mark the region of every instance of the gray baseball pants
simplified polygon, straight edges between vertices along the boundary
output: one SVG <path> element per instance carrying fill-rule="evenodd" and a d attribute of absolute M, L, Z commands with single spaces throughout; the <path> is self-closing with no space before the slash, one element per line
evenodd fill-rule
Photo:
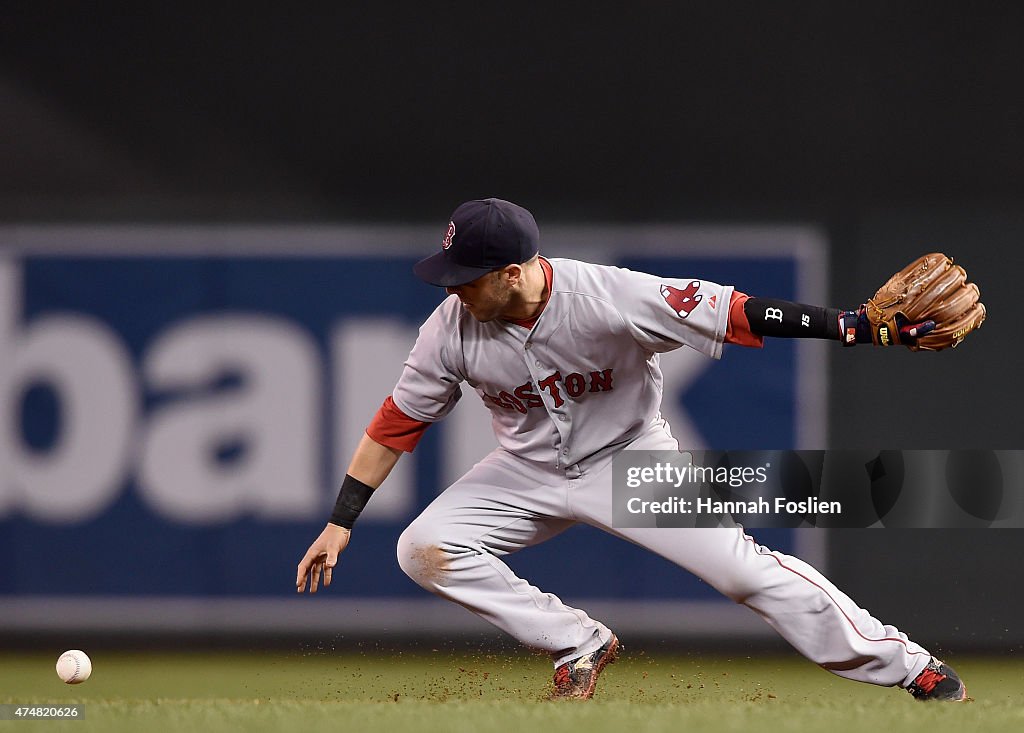
<path fill-rule="evenodd" d="M 398 559 L 403 571 L 426 590 L 461 605 L 527 645 L 550 653 L 557 665 L 600 648 L 612 632 L 603 624 L 516 576 L 501 558 L 520 549 L 539 544 L 581 521 L 653 551 L 704 580 L 730 599 L 751 608 L 806 658 L 842 677 L 886 686 L 910 684 L 928 662 L 931 654 L 894 627 L 881 623 L 804 561 L 757 544 L 739 528 L 613 528 L 611 462 L 593 471 L 574 472 L 539 466 L 497 448 L 440 495 L 405 530 L 398 542 Z M 630 448 L 654 450 L 678 450 L 666 423 L 659 419 Z"/>

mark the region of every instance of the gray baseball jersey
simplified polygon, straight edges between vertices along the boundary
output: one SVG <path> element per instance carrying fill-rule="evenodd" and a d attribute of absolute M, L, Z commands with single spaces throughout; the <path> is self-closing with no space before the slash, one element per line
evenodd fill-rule
<path fill-rule="evenodd" d="M 518 457 L 558 467 L 580 464 L 618 450 L 636 438 L 660 411 L 663 383 L 657 355 L 685 345 L 719 359 L 728 322 L 731 287 L 695 279 L 662 278 L 630 270 L 565 259 L 550 259 L 553 275 L 549 300 L 532 330 L 498 319 L 483 324 L 466 313 L 457 296 L 448 297 L 425 322 L 392 397 L 396 405 L 409 416 L 427 423 L 445 417 L 461 396 L 460 382 L 473 386 L 491 412 L 494 432 L 501 446 Z"/>

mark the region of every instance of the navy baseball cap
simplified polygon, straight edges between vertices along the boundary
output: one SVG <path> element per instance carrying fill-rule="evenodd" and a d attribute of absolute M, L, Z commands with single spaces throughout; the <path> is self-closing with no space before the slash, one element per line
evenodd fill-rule
<path fill-rule="evenodd" d="M 496 198 L 464 202 L 453 213 L 441 246 L 441 251 L 418 262 L 413 269 L 417 277 L 431 284 L 443 287 L 451 287 L 466 284 L 490 272 L 511 264 L 517 264 L 528 261 L 538 253 L 539 241 L 539 230 L 532 214 L 518 205 Z"/>

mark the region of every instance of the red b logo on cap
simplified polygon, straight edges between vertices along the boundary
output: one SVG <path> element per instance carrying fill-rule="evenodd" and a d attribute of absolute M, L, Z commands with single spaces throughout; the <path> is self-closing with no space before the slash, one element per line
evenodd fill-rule
<path fill-rule="evenodd" d="M 455 228 L 454 221 L 450 221 L 448 229 L 442 242 L 442 249 L 447 250 L 452 245 L 455 232 Z"/>

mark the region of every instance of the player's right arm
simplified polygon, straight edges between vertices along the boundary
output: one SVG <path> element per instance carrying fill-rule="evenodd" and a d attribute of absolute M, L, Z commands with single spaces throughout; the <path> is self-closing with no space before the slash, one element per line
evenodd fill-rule
<path fill-rule="evenodd" d="M 396 464 L 402 452 L 412 452 L 427 426 L 448 414 L 461 396 L 460 383 L 464 379 L 458 358 L 450 355 L 460 351 L 454 347 L 458 298 L 451 298 L 439 306 L 423 325 L 393 393 L 383 404 L 367 428 L 352 458 L 331 518 L 319 537 L 312 543 L 297 567 L 296 588 L 300 594 L 308 587 L 310 593 L 316 593 L 322 576 L 325 588 L 330 585 L 338 556 L 348 545 L 353 524 L 374 491 L 382 484 Z"/>
<path fill-rule="evenodd" d="M 308 587 L 310 593 L 316 593 L 322 576 L 324 588 L 331 584 L 333 571 L 339 555 L 348 545 L 351 529 L 336 523 L 333 516 L 317 539 L 313 542 L 298 565 L 296 580 L 297 592 L 302 593 Z M 365 433 L 353 456 L 347 472 L 346 482 L 355 481 L 356 491 L 366 491 L 358 485 L 374 490 L 387 478 L 401 456 L 402 450 L 382 445 Z M 343 497 L 339 497 L 339 502 L 343 501 Z M 347 489 L 342 488 L 343 495 Z"/>

